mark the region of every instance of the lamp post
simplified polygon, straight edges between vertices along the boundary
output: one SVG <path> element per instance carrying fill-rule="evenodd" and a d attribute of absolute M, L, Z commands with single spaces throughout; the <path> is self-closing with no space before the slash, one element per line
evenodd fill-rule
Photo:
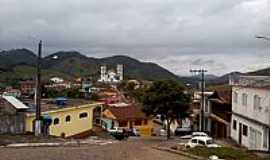
<path fill-rule="evenodd" d="M 36 111 L 35 128 L 35 136 L 40 136 L 41 134 L 41 127 L 42 123 L 41 118 L 41 89 L 40 85 L 41 77 L 41 66 L 42 50 L 42 41 L 40 41 L 38 45 L 38 55 L 37 62 L 36 83 L 36 96 L 35 101 L 36 107 Z"/>

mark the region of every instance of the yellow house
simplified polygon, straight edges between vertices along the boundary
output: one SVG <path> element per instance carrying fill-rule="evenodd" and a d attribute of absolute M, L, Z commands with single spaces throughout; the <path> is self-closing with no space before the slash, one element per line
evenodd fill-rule
<path fill-rule="evenodd" d="M 115 107 L 109 107 L 103 111 L 101 119 L 101 124 L 104 129 L 109 129 L 115 127 L 125 128 L 127 129 L 134 128 L 138 129 L 142 137 L 143 136 L 151 136 L 153 131 L 153 123 L 152 119 L 145 116 L 145 115 L 138 106 L 128 105 L 129 106 Z"/>
<path fill-rule="evenodd" d="M 41 106 L 42 114 L 42 116 L 50 117 L 52 121 L 51 125 L 49 127 L 49 135 L 59 136 L 66 137 L 70 137 L 88 132 L 92 129 L 93 125 L 93 113 L 95 108 L 100 106 L 103 104 L 99 103 L 92 103 L 88 101 L 82 100 L 68 100 L 65 105 L 59 106 L 55 104 L 51 101 L 52 102 L 43 102 Z M 33 132 L 33 124 L 35 117 L 35 113 L 27 113 L 25 119 L 25 128 L 26 132 Z"/>

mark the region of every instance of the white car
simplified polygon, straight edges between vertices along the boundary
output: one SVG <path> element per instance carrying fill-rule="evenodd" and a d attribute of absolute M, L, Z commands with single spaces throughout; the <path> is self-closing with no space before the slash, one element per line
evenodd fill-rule
<path fill-rule="evenodd" d="M 206 134 L 208 133 L 202 132 L 192 132 L 192 134 L 190 135 L 186 135 L 179 137 L 182 139 L 190 139 L 194 137 L 210 137 Z"/>
<path fill-rule="evenodd" d="M 113 133 L 123 133 L 123 129 L 122 129 L 118 127 L 112 127 L 114 128 L 108 129 L 108 132 L 112 134 Z"/>
<path fill-rule="evenodd" d="M 222 147 L 220 145 L 216 144 L 213 143 L 213 139 L 210 137 L 203 137 L 197 136 L 199 137 L 194 137 L 189 140 L 185 145 L 186 148 L 203 147 L 212 148 Z"/>
<path fill-rule="evenodd" d="M 192 137 L 210 137 L 206 134 L 208 133 L 202 132 L 193 132 L 192 135 Z"/>

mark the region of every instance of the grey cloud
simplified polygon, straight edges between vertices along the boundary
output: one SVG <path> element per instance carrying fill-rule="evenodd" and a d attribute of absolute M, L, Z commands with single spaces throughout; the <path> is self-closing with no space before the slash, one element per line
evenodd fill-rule
<path fill-rule="evenodd" d="M 213 60 L 204 60 L 200 58 L 198 59 L 192 60 L 191 63 L 193 65 L 199 65 L 197 66 L 206 65 L 211 65 L 215 63 L 215 61 Z"/>
<path fill-rule="evenodd" d="M 270 0 L 227 0 L 223 1 L 211 0 L 200 1 L 196 0 L 140 0 L 136 1 L 132 0 L 116 0 L 112 1 L 102 0 L 48 0 L 44 1 L 30 0 L 0 0 L 0 49 L 20 48 L 24 47 L 36 50 L 36 40 L 43 39 L 46 53 L 49 53 L 60 50 L 77 50 L 89 56 L 97 56 L 99 57 L 118 54 L 122 54 L 129 55 L 142 60 L 153 61 L 161 64 L 165 67 L 178 74 L 186 73 L 190 66 L 207 65 L 212 68 L 213 72 L 218 74 L 233 70 L 248 70 L 249 64 L 244 68 L 237 64 L 231 64 L 237 62 L 230 60 L 230 56 L 242 56 L 241 60 L 246 61 L 257 60 L 251 62 L 256 66 L 258 60 L 264 60 L 256 55 L 270 53 L 270 43 L 258 40 L 253 37 L 257 34 L 270 35 Z M 192 64 L 197 56 L 202 57 L 200 64 Z M 183 57 L 188 57 L 185 64 L 181 61 Z"/>

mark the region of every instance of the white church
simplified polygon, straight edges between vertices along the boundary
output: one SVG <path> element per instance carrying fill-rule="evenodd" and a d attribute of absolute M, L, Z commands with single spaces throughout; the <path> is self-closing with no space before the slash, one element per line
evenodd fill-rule
<path fill-rule="evenodd" d="M 106 65 L 102 65 L 101 68 L 101 72 L 100 76 L 101 76 L 99 80 L 98 81 L 98 82 L 109 83 L 118 83 L 122 81 L 123 79 L 123 64 L 118 64 L 116 69 L 116 73 L 113 69 L 107 71 L 107 67 Z"/>

